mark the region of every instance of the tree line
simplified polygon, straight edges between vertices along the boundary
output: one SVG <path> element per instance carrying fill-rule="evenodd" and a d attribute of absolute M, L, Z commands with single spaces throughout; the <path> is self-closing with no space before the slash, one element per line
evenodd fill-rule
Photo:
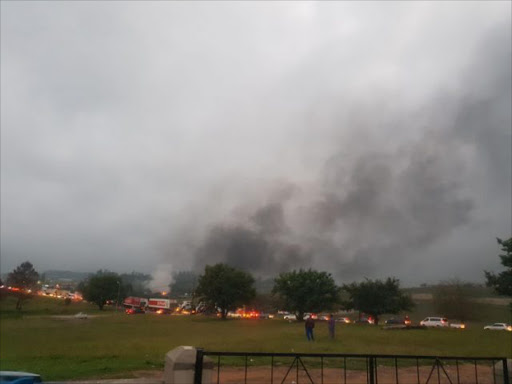
<path fill-rule="evenodd" d="M 300 269 L 279 274 L 273 281 L 272 296 L 280 308 L 296 314 L 298 319 L 302 321 L 304 314 L 341 309 L 354 309 L 373 317 L 377 324 L 382 314 L 394 314 L 412 309 L 414 304 L 410 296 L 402 292 L 398 279 L 390 277 L 383 280 L 366 280 L 337 286 L 331 274 L 310 269 Z M 211 311 L 219 311 L 222 318 L 226 318 L 229 311 L 233 311 L 243 305 L 250 305 L 257 301 L 254 276 L 247 272 L 221 263 L 205 267 L 204 273 L 199 276 L 189 272 L 180 272 L 179 278 L 185 283 L 182 288 L 192 292 L 195 299 L 203 302 Z M 149 275 L 137 273 L 119 275 L 113 272 L 100 270 L 81 283 L 77 289 L 82 292 L 84 299 L 95 303 L 101 310 L 108 301 L 118 301 L 129 295 L 138 295 L 145 296 L 151 294 L 145 287 L 145 283 L 150 279 Z M 462 320 L 469 316 L 464 284 L 458 281 L 439 284 L 434 291 L 435 306 L 448 317 L 456 317 Z M 512 296 L 512 237 L 507 240 L 497 239 L 502 252 L 499 256 L 505 270 L 498 275 L 484 270 L 486 284 L 501 295 Z M 29 297 L 28 289 L 37 289 L 38 274 L 29 261 L 23 263 L 8 275 L 6 283 L 25 290 L 18 293 L 17 309 L 21 310 L 23 301 Z"/>

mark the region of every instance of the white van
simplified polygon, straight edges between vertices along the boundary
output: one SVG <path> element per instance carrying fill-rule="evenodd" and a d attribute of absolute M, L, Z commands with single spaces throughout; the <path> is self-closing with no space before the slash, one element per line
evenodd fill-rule
<path fill-rule="evenodd" d="M 449 325 L 448 321 L 446 318 L 438 317 L 427 317 L 420 322 L 420 325 L 428 327 L 448 327 Z"/>

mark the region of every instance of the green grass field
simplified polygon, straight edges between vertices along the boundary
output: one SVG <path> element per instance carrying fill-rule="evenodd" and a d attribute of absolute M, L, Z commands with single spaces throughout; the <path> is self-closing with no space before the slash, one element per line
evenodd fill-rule
<path fill-rule="evenodd" d="M 179 345 L 191 345 L 213 351 L 294 352 L 315 353 L 357 353 L 476 356 L 503 356 L 512 357 L 512 333 L 483 331 L 482 326 L 484 320 L 468 324 L 467 330 L 443 329 L 421 330 L 386 330 L 375 326 L 337 325 L 337 340 L 328 340 L 326 323 L 317 322 L 315 343 L 307 343 L 302 324 L 278 320 L 223 320 L 199 316 L 160 316 L 151 314 L 128 316 L 110 309 L 103 312 L 91 305 L 74 303 L 67 307 L 62 302 L 41 298 L 28 302 L 21 317 L 13 309 L 13 303 L 10 298 L 0 301 L 0 370 L 23 370 L 40 373 L 46 380 L 58 380 L 83 378 L 130 377 L 130 372 L 138 370 L 163 370 L 164 354 Z M 80 311 L 96 316 L 83 320 L 63 317 Z M 508 316 L 506 308 L 494 308 L 493 316 Z"/>

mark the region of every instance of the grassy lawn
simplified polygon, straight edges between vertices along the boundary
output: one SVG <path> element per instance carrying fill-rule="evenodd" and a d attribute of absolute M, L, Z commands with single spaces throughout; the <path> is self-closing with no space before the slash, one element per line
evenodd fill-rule
<path fill-rule="evenodd" d="M 328 340 L 326 324 L 318 322 L 315 330 L 316 342 L 307 343 L 304 333 L 303 324 L 277 320 L 222 320 L 200 316 L 161 316 L 149 314 L 128 316 L 111 310 L 101 312 L 87 304 L 73 304 L 67 307 L 62 304 L 55 306 L 54 302 L 35 300 L 27 304 L 24 316 L 19 316 L 9 309 L 11 305 L 3 299 L 0 320 L 0 370 L 25 370 L 40 373 L 47 380 L 56 380 L 107 377 L 129 377 L 129 372 L 137 370 L 162 370 L 165 353 L 179 345 L 191 345 L 215 351 L 293 352 L 316 353 L 357 353 L 476 356 L 503 356 L 512 357 L 512 333 L 484 331 L 480 323 L 470 324 L 467 330 L 444 329 L 393 331 L 373 326 L 337 325 L 337 340 Z M 81 311 L 97 316 L 84 320 L 54 316 L 71 315 Z"/>

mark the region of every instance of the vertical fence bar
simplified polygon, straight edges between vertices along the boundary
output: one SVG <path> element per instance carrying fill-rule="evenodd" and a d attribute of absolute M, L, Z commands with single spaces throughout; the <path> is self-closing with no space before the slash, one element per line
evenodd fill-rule
<path fill-rule="evenodd" d="M 344 384 L 346 384 L 347 379 L 346 368 L 346 357 L 344 357 Z"/>
<path fill-rule="evenodd" d="M 374 359 L 373 357 L 369 357 L 368 361 L 369 363 L 369 384 L 375 384 L 374 369 Z"/>
<path fill-rule="evenodd" d="M 296 358 L 296 383 L 298 384 L 299 382 L 299 361 L 300 357 L 298 355 Z"/>
<path fill-rule="evenodd" d="M 440 362 L 437 357 L 436 360 L 437 374 L 438 380 L 438 384 L 441 384 L 440 377 L 440 372 L 439 368 Z"/>
<path fill-rule="evenodd" d="M 378 365 L 377 358 L 375 358 L 375 365 L 374 363 L 375 369 L 375 384 L 378 384 Z"/>
<path fill-rule="evenodd" d="M 394 360 L 395 362 L 395 372 L 396 384 L 399 384 L 398 370 L 398 366 L 397 359 L 396 356 Z"/>
<path fill-rule="evenodd" d="M 217 384 L 220 384 L 220 361 L 221 357 L 219 354 L 218 358 L 217 367 Z"/>
<path fill-rule="evenodd" d="M 420 384 L 420 380 L 419 365 L 419 360 L 420 359 L 416 358 L 416 363 L 417 379 L 417 384 Z"/>
<path fill-rule="evenodd" d="M 493 384 L 496 384 L 496 377 L 495 366 L 495 362 L 496 361 L 492 360 L 492 364 L 493 376 Z"/>
<path fill-rule="evenodd" d="M 248 357 L 249 356 L 245 355 L 245 365 L 244 382 L 246 384 L 247 382 L 247 378 L 248 362 Z"/>
<path fill-rule="evenodd" d="M 273 377 L 274 361 L 274 357 L 272 354 L 271 361 L 271 384 L 273 384 Z"/>
<path fill-rule="evenodd" d="M 324 375 L 323 370 L 324 366 L 323 359 L 323 355 L 321 358 L 321 384 L 325 383 L 324 382 Z"/>
<path fill-rule="evenodd" d="M 203 366 L 204 350 L 200 348 L 196 348 L 196 360 L 195 365 L 194 380 L 194 384 L 202 384 L 202 374 Z"/>
<path fill-rule="evenodd" d="M 369 384 L 369 361 L 368 363 L 369 358 L 367 357 L 365 358 L 366 368 L 366 378 L 367 384 Z"/>
<path fill-rule="evenodd" d="M 456 364 L 457 380 L 457 384 L 460 384 L 460 377 L 459 368 L 458 359 L 456 359 Z"/>
<path fill-rule="evenodd" d="M 478 373 L 477 366 L 477 362 L 475 359 L 474 363 L 475 369 L 475 383 L 478 384 Z"/>
<path fill-rule="evenodd" d="M 509 375 L 507 363 L 507 359 L 506 358 L 502 360 L 503 368 L 503 376 L 504 384 L 510 384 L 509 377 Z"/>

